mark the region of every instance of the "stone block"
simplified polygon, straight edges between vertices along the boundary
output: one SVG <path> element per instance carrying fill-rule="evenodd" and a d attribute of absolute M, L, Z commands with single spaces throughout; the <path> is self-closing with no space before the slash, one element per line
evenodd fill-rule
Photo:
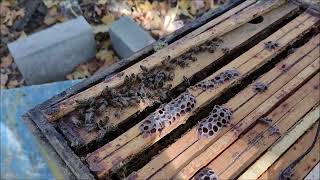
<path fill-rule="evenodd" d="M 64 80 L 66 75 L 74 69 L 79 64 L 87 61 L 95 56 L 96 52 L 95 40 L 92 28 L 83 17 L 79 17 L 60 24 L 58 24 L 24 38 L 11 43 L 8 45 L 10 52 L 13 57 L 27 84 L 40 84 L 55 81 Z"/>
<path fill-rule="evenodd" d="M 131 56 L 131 55 L 154 42 L 155 42 L 155 40 L 149 33 L 145 31 L 131 19 L 127 16 L 123 16 L 118 20 L 112 23 L 110 27 L 109 28 L 109 34 L 111 39 L 112 45 L 114 49 L 121 58 L 126 58 Z"/>

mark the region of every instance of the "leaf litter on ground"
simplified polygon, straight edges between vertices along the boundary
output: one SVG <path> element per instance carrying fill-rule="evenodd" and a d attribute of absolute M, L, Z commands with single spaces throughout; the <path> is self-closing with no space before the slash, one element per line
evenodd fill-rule
<path fill-rule="evenodd" d="M 24 7 L 25 3 L 21 5 L 19 0 L 4 0 L 0 2 L 1 34 L 0 52 L 1 62 L 0 72 L 1 78 L 1 89 L 19 87 L 25 85 L 23 78 L 8 51 L 7 44 L 17 39 L 26 37 L 28 35 L 51 26 L 57 23 L 61 23 L 81 15 L 84 16 L 91 25 L 95 34 L 97 52 L 96 56 L 87 62 L 79 65 L 71 73 L 66 76 L 66 79 L 80 79 L 90 77 L 99 70 L 106 68 L 119 60 L 115 52 L 113 51 L 107 31 L 111 23 L 120 17 L 125 15 L 130 17 L 138 24 L 152 35 L 156 39 L 163 37 L 182 27 L 209 9 L 216 8 L 226 1 L 198 0 L 173 0 L 167 1 L 149 0 L 98 0 L 94 1 L 90 0 L 39 0 L 41 3 L 34 12 L 26 12 Z M 13 27 L 19 19 L 29 14 L 27 13 L 32 13 L 30 19 L 26 24 L 23 29 L 19 31 Z M 32 2 L 38 0 L 28 0 Z"/>

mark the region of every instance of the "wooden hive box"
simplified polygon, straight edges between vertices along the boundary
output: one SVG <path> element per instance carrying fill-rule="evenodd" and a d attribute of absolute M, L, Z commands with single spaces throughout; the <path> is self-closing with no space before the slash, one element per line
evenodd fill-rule
<path fill-rule="evenodd" d="M 319 117 L 319 69 L 320 53 L 319 16 L 316 10 L 300 4 L 278 0 L 263 1 L 249 0 L 247 1 L 236 1 L 206 14 L 178 31 L 90 78 L 70 88 L 26 113 L 23 118 L 39 141 L 56 176 L 68 179 L 102 179 L 106 178 L 153 179 L 196 179 L 209 175 L 224 179 L 241 179 L 274 178 L 313 143 L 305 140 L 315 136 Z M 317 154 L 318 144 L 293 169 L 293 177 L 304 177 L 319 161 Z"/>

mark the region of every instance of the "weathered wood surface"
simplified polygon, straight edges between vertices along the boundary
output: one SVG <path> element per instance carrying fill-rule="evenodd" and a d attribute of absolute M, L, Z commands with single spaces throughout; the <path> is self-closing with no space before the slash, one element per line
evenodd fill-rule
<path fill-rule="evenodd" d="M 318 77 L 315 77 L 302 88 L 298 90 L 295 94 L 291 96 L 267 116 L 271 118 L 274 128 L 279 129 L 279 133 L 271 133 L 269 127 L 266 123 L 259 122 L 245 134 L 234 143 L 214 160 L 206 167 L 214 170 L 217 175 L 222 179 L 234 179 L 252 163 L 270 146 L 279 138 L 285 134 L 288 129 L 298 121 L 311 109 L 312 109 L 319 100 L 318 94 L 318 90 L 314 89 L 314 86 L 319 86 Z M 241 179 L 257 179 L 251 176 L 243 175 Z M 267 167 L 260 164 L 261 162 L 267 164 L 268 161 L 259 161 L 260 168 Z"/>
<path fill-rule="evenodd" d="M 249 87 L 240 93 L 226 104 L 226 106 L 236 111 L 234 116 L 239 120 L 232 120 L 232 123 L 236 123 L 252 111 L 256 107 L 294 77 L 297 74 L 307 66 L 314 61 L 318 54 L 319 49 L 314 49 L 319 45 L 318 39 L 320 36 L 317 36 L 301 48 L 300 48 L 293 54 L 277 65 L 278 66 L 256 81 L 261 82 L 271 85 L 270 89 L 265 94 L 257 95 L 253 92 L 251 87 Z M 214 142 L 219 136 L 211 140 L 204 140 L 198 141 L 198 137 L 196 135 L 196 128 L 194 128 L 176 142 L 152 160 L 143 168 L 137 172 L 137 177 L 143 179 L 152 176 L 155 178 L 165 175 L 169 177 L 174 174 L 188 162 L 201 153 L 206 147 Z M 250 56 L 244 53 L 243 57 L 251 58 Z M 258 45 L 252 49 L 262 48 Z M 251 53 L 250 54 L 253 58 L 256 54 Z M 307 55 L 307 54 L 312 51 L 311 56 Z M 241 105 L 242 106 L 241 110 L 237 110 Z M 246 105 L 242 105 L 247 101 L 249 101 Z M 206 96 L 206 98 L 210 98 L 210 96 Z M 161 172 L 157 172 L 160 168 Z M 266 41 L 271 39 L 267 38 Z M 284 28 L 288 30 L 285 26 Z M 253 99 L 252 97 L 256 95 Z"/>
<path fill-rule="evenodd" d="M 226 148 L 230 145 L 239 137 L 240 133 L 246 130 L 253 123 L 259 118 L 268 112 L 268 110 L 276 106 L 280 102 L 288 96 L 290 92 L 295 91 L 299 87 L 311 76 L 318 70 L 317 64 L 310 65 L 295 78 L 288 83 L 281 89 L 274 94 L 268 99 L 261 104 L 257 109 L 253 110 L 248 106 L 243 106 L 234 113 L 234 117 L 242 117 L 241 113 L 251 113 L 243 119 L 234 118 L 232 123 L 238 124 L 230 129 L 228 132 L 218 139 L 208 148 L 195 159 L 193 160 L 178 173 L 176 177 L 186 178 L 191 176 L 211 161 L 209 157 L 214 158 Z M 233 107 L 230 104 L 226 107 Z M 269 93 L 267 91 L 265 94 Z M 242 121 L 239 123 L 240 119 Z M 241 95 L 242 93 L 238 94 Z"/>
<path fill-rule="evenodd" d="M 137 74 L 141 72 L 140 65 L 144 65 L 147 69 L 151 69 L 157 66 L 169 56 L 173 58 L 178 56 L 182 54 L 191 48 L 198 45 L 203 43 L 208 40 L 218 37 L 242 25 L 258 16 L 263 14 L 285 3 L 285 0 L 272 0 L 270 1 L 264 1 L 253 5 L 248 8 L 240 13 L 232 16 L 221 23 L 195 37 L 191 38 L 186 41 L 181 42 L 179 40 L 158 51 L 150 56 L 119 73 L 109 78 L 105 81 L 83 91 L 55 105 L 55 110 L 52 114 L 52 110 L 52 109 L 49 110 L 51 113 L 49 113 L 45 110 L 43 110 L 46 116 L 49 121 L 54 121 L 58 119 L 77 108 L 80 105 L 75 101 L 82 101 L 87 100 L 90 98 L 99 96 L 103 90 L 107 87 L 112 88 L 118 87 L 123 84 L 126 75 Z"/>
<path fill-rule="evenodd" d="M 277 142 L 264 154 L 242 174 L 239 178 L 244 180 L 249 179 L 256 179 L 272 165 L 293 143 L 307 130 L 318 120 L 319 120 L 320 116 L 319 115 L 320 107 L 318 106 L 304 117 L 302 118 L 303 119 L 299 122 L 292 128 L 287 132 L 283 133 L 283 137 Z M 262 138 L 262 142 L 258 142 L 260 143 L 264 143 Z M 300 112 L 303 114 L 302 117 L 305 112 Z"/>
<path fill-rule="evenodd" d="M 288 4 L 280 7 L 276 9 L 271 12 L 264 15 L 264 21 L 258 25 L 252 24 L 246 24 L 220 37 L 223 41 L 221 44 L 213 54 L 206 52 L 200 53 L 196 56 L 199 60 L 195 62 L 190 63 L 190 67 L 181 68 L 177 68 L 175 71 L 176 76 L 171 83 L 173 84 L 172 88 L 176 87 L 179 84 L 184 80 L 184 76 L 189 78 L 209 65 L 218 61 L 223 57 L 224 53 L 222 49 L 227 47 L 231 50 L 238 49 L 244 44 L 246 44 L 249 39 L 265 31 L 265 29 L 270 27 L 279 21 L 287 16 L 287 15 L 297 11 L 298 7 L 292 4 Z M 75 141 L 74 139 L 80 140 L 81 146 L 86 145 L 90 143 L 96 139 L 98 135 L 97 131 L 88 132 L 83 128 L 77 128 L 71 123 L 63 122 L 59 125 L 60 129 L 64 129 L 64 134 L 71 142 Z M 123 110 L 119 117 L 112 116 L 114 108 L 108 108 L 103 116 L 109 116 L 109 122 L 108 126 L 114 127 L 123 122 L 134 114 L 136 114 L 141 110 L 136 107 L 128 107 Z M 208 24 L 212 25 L 212 23 L 210 22 L 205 25 L 206 28 L 201 27 L 188 35 L 198 34 L 204 30 L 208 28 L 207 26 Z M 227 12 L 237 12 L 233 9 Z M 67 130 L 72 132 L 66 132 Z M 196 31 L 198 33 L 193 33 Z M 237 8 L 241 6 L 237 6 Z"/>
<path fill-rule="evenodd" d="M 306 131 L 304 135 L 289 149 L 274 163 L 268 169 L 268 170 L 263 173 L 258 179 L 262 180 L 273 179 L 277 179 L 282 171 L 292 162 L 298 157 L 301 155 L 311 146 L 312 142 L 311 140 L 314 139 L 317 130 L 318 124 L 319 122 L 312 126 L 311 130 Z M 293 172 L 293 179 L 303 179 L 306 175 L 311 169 L 313 167 L 318 163 L 320 159 L 319 155 L 320 147 L 319 138 L 318 141 L 310 153 L 309 153 L 302 159 Z"/>
<path fill-rule="evenodd" d="M 48 141 L 62 159 L 70 169 L 74 175 L 77 179 L 94 179 L 94 177 L 90 172 L 88 168 L 82 163 L 80 159 L 72 150 L 69 146 L 67 142 L 60 133 L 57 132 L 54 128 L 46 119 L 41 111 L 37 110 L 31 110 L 33 111 L 29 111 L 27 115 L 30 117 L 39 128 Z"/>
<path fill-rule="evenodd" d="M 203 91 L 192 88 L 188 90 L 197 98 L 196 110 L 191 113 L 184 116 L 178 121 L 163 131 L 159 137 L 155 137 L 143 138 L 139 129 L 140 123 L 133 127 L 113 141 L 107 144 L 93 153 L 87 158 L 91 171 L 97 172 L 97 176 L 101 177 L 105 175 L 115 166 L 125 161 L 130 157 L 140 152 L 156 142 L 177 127 L 185 122 L 192 113 L 196 113 L 198 109 L 203 107 L 213 99 L 221 94 L 225 90 L 235 84 L 238 81 L 231 81 L 231 82 L 224 84 L 220 87 L 211 91 Z M 311 17 L 307 14 L 303 14 L 275 33 L 230 63 L 226 66 L 222 68 L 217 72 L 205 79 L 206 80 L 212 79 L 212 78 L 226 69 L 235 68 L 239 71 L 242 76 L 242 78 L 245 77 L 269 61 L 274 56 L 279 53 L 299 36 L 313 27 L 317 20 L 316 18 Z M 272 51 L 264 49 L 265 43 L 269 41 L 277 41 L 280 47 Z M 300 20 L 305 21 L 301 24 Z"/>

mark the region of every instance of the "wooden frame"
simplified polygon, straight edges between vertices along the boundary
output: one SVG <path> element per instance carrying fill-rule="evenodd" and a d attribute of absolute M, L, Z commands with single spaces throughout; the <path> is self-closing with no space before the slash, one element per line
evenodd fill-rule
<path fill-rule="evenodd" d="M 163 137 L 177 127 L 186 121 L 191 114 L 181 118 L 179 122 L 170 128 L 164 130 L 162 136 L 146 140 L 141 138 L 133 141 L 136 146 L 124 145 L 136 135 L 139 136 L 138 126 L 140 123 L 129 130 L 119 137 L 126 137 L 122 139 L 118 138 L 99 149 L 86 158 L 89 165 L 91 165 L 90 169 L 83 163 L 83 159 L 78 156 L 69 145 L 69 142 L 59 130 L 57 123 L 51 123 L 74 109 L 77 105 L 75 99 L 86 100 L 88 96 L 97 96 L 107 85 L 111 87 L 116 87 L 120 85 L 124 79 L 124 74 L 136 73 L 141 70 L 138 67 L 142 64 L 149 68 L 161 63 L 169 53 L 174 58 L 190 48 L 215 37 L 220 36 L 237 28 L 252 19 L 284 4 L 284 0 L 274 0 L 263 3 L 253 4 L 257 1 L 250 0 L 242 4 L 238 1 L 226 7 L 221 8 L 217 11 L 207 14 L 198 20 L 193 24 L 182 29 L 170 36 L 161 40 L 170 44 L 167 47 L 154 53 L 153 50 L 153 45 L 148 47 L 122 62 L 118 63 L 111 68 L 80 83 L 34 108 L 24 115 L 24 119 L 30 128 L 50 153 L 56 160 L 55 169 L 66 179 L 78 178 L 93 179 L 97 177 L 102 178 L 109 173 L 109 170 L 113 170 L 115 164 L 110 164 L 111 161 L 100 161 L 104 163 L 95 163 L 96 159 L 104 159 L 107 153 L 123 148 L 123 152 L 112 154 L 118 154 L 124 157 L 120 162 L 115 155 L 108 157 L 119 163 L 127 161 L 130 157 L 129 156 L 137 154 Z M 196 109 L 192 114 L 195 114 L 200 108 L 204 107 L 224 91 L 237 84 L 244 78 L 265 64 L 276 55 L 280 53 L 301 35 L 313 28 L 317 21 L 315 18 L 305 14 L 298 17 L 299 21 L 294 21 L 290 26 L 297 27 L 296 31 L 291 28 L 283 29 L 286 33 L 282 32 L 275 33 L 270 38 L 263 41 L 241 56 L 216 72 L 212 75 L 206 78 L 206 80 L 212 78 L 221 72 L 229 68 L 237 67 L 242 75 L 241 78 L 227 83 L 218 88 L 213 91 L 203 92 L 194 88 L 189 88 L 189 90 L 197 99 L 200 104 L 197 104 Z M 264 50 L 264 44 L 270 40 L 279 40 L 279 47 L 272 51 L 268 51 Z M 290 91 L 294 91 L 302 83 L 306 81 L 305 77 L 311 76 L 308 74 L 301 75 L 303 80 L 299 79 L 293 85 L 288 87 Z M 299 9 L 295 6 L 287 6 L 291 9 L 282 15 L 285 16 Z M 215 56 L 218 60 L 223 54 L 220 49 Z M 174 81 L 175 85 L 181 84 L 182 76 L 176 81 Z M 116 147 L 119 143 L 128 148 Z M 298 69 L 308 65 L 304 64 L 298 67 L 294 66 Z M 234 7 L 237 11 L 226 11 Z M 211 62 L 203 65 L 202 69 L 209 65 Z M 113 76 L 112 73 L 124 71 Z M 184 168 L 176 175 L 180 176 Z M 240 128 L 246 128 L 250 123 L 247 124 Z M 290 36 L 284 35 L 290 31 Z M 308 67 L 311 72 L 314 67 Z M 190 173 L 193 173 L 198 170 L 194 169 Z M 91 174 L 97 170 L 98 174 Z M 244 102 L 248 99 L 239 99 Z M 289 95 L 285 95 L 281 98 L 285 98 Z M 254 55 L 255 51 L 260 53 Z M 239 11 L 241 11 L 235 15 L 233 14 Z M 104 152 L 101 154 L 97 153 L 95 152 Z M 105 76 L 109 77 L 104 80 Z"/>
<path fill-rule="evenodd" d="M 139 61 L 145 57 L 150 55 L 154 53 L 153 46 L 155 43 L 148 46 L 139 51 L 130 57 L 122 60 L 114 64 L 110 67 L 101 71 L 89 78 L 67 89 L 59 94 L 54 96 L 48 100 L 38 105 L 32 109 L 27 112 L 23 117 L 24 121 L 28 126 L 30 130 L 37 139 L 42 146 L 46 147 L 46 151 L 50 156 L 53 163 L 58 168 L 51 168 L 52 172 L 57 172 L 57 176 L 60 175 L 65 179 L 72 179 L 75 177 L 80 178 L 83 174 L 72 171 L 68 165 L 63 162 L 68 159 L 64 159 L 59 156 L 60 153 L 69 153 L 73 156 L 75 155 L 74 152 L 59 152 L 54 148 L 55 144 L 48 141 L 48 137 L 55 136 L 56 131 L 52 125 L 41 123 L 46 121 L 46 118 L 43 116 L 36 116 L 36 114 L 41 114 L 40 110 L 52 107 L 57 103 L 62 101 L 80 92 L 85 89 L 94 85 L 102 81 L 106 78 L 122 70 Z M 244 0 L 237 0 L 230 4 L 222 6 L 215 10 L 211 10 L 193 22 L 188 24 L 171 34 L 166 37 L 162 38 L 156 42 L 165 42 L 169 44 L 173 43 L 173 42 L 201 26 L 210 20 L 215 18 L 241 3 Z M 60 138 L 57 143 L 61 145 L 62 144 L 66 145 L 66 141 L 59 133 L 58 137 Z M 44 131 L 43 126 L 49 126 L 50 130 Z M 93 175 L 89 175 L 85 171 L 86 176 L 90 176 L 91 179 Z M 77 163 L 84 166 L 78 159 Z M 43 125 L 39 125 L 34 121 L 38 121 L 38 123 Z"/>
<path fill-rule="evenodd" d="M 254 25 L 244 26 L 233 31 L 219 38 L 223 41 L 213 54 L 207 52 L 196 55 L 197 58 L 202 60 L 194 63 L 189 67 L 182 68 L 178 68 L 174 71 L 176 75 L 172 83 L 172 88 L 176 87 L 179 84 L 183 83 L 185 77 L 190 78 L 196 74 L 201 70 L 218 63 L 221 62 L 224 55 L 223 49 L 227 47 L 232 51 L 239 49 L 249 43 L 251 38 L 255 39 L 261 32 L 264 28 L 272 22 L 276 22 L 284 16 L 297 11 L 298 7 L 292 4 L 283 6 L 272 13 L 265 15 L 266 22 L 260 24 L 256 29 Z M 63 123 L 59 124 L 60 129 L 65 129 L 69 132 L 63 132 L 66 137 L 72 142 L 76 141 L 76 139 L 80 139 L 81 146 L 86 146 L 91 143 L 96 139 L 97 139 L 98 133 L 95 131 L 88 133 L 83 129 L 76 131 L 72 127 L 72 123 Z M 105 115 L 108 115 L 109 119 L 109 126 L 116 127 L 120 124 L 129 121 L 130 117 L 138 115 L 141 110 L 145 108 L 129 107 L 130 108 L 125 108 L 119 117 L 113 117 L 112 115 L 114 108 L 110 108 L 106 110 Z M 200 30 L 206 29 L 208 28 L 202 28 L 197 29 L 195 33 L 191 33 L 182 39 L 186 39 L 192 35 L 199 33 Z M 242 34 L 246 31 L 246 36 L 238 36 L 238 34 Z M 209 23 L 213 22 L 217 19 L 215 19 Z M 67 128 L 66 126 L 70 127 L 72 128 Z"/>

